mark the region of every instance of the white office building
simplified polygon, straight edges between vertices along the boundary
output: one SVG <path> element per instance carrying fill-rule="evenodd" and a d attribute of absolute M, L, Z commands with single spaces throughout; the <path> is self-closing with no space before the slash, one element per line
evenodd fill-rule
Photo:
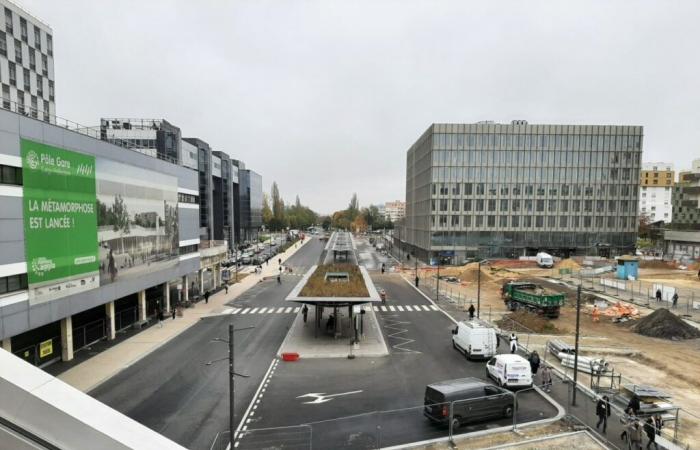
<path fill-rule="evenodd" d="M 6 0 L 0 0 L 0 6 L 3 10 L 4 21 L 0 21 L 0 80 L 2 96 L 2 107 L 34 118 L 50 122 L 55 113 L 54 68 L 52 30 L 50 26 L 27 12 L 17 5 Z"/>
<path fill-rule="evenodd" d="M 641 216 L 645 216 L 652 222 L 663 221 L 670 224 L 672 218 L 672 201 L 675 177 L 673 164 L 661 162 L 649 162 L 643 163 L 640 176 L 639 211 Z"/>

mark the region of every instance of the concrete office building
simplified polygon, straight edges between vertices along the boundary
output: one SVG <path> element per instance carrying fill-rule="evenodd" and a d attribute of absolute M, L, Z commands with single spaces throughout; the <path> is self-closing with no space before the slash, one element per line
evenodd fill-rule
<path fill-rule="evenodd" d="M 394 223 L 405 217 L 405 202 L 398 200 L 391 202 L 386 202 L 384 208 L 384 216 Z"/>
<path fill-rule="evenodd" d="M 149 156 L 164 160 L 176 164 L 183 164 L 181 144 L 181 132 L 179 128 L 162 119 L 109 118 L 101 118 L 100 123 L 100 133 L 102 140 L 124 146 Z"/>
<path fill-rule="evenodd" d="M 189 274 L 200 270 L 197 172 L 193 170 L 114 145 L 86 135 L 8 111 L 0 110 L 0 274 L 0 337 L 4 348 L 36 365 L 44 365 L 58 359 L 71 360 L 74 352 L 100 339 L 113 339 L 119 330 L 144 321 L 160 308 L 168 311 L 174 302 L 188 299 Z"/>
<path fill-rule="evenodd" d="M 641 161 L 643 129 L 637 126 L 532 125 L 524 121 L 514 121 L 510 124 L 483 122 L 472 124 L 432 124 L 408 151 L 406 186 L 407 199 L 405 225 L 394 234 L 401 237 L 402 247 L 420 258 L 460 263 L 466 257 L 516 257 L 520 255 L 533 255 L 542 250 L 559 255 L 593 254 L 612 255 L 634 251 L 637 233 L 638 184 Z"/>
<path fill-rule="evenodd" d="M 669 223 L 672 217 L 672 200 L 674 181 L 674 171 L 673 164 L 660 162 L 643 163 L 640 178 L 640 184 L 639 207 L 640 215 L 648 218 L 651 222 L 662 221 Z"/>
<path fill-rule="evenodd" d="M 262 177 L 257 173 L 249 169 L 245 169 L 245 165 L 240 161 L 236 161 L 239 170 L 238 174 L 240 183 L 238 197 L 239 204 L 237 208 L 238 216 L 236 223 L 236 234 L 237 242 L 244 243 L 257 242 L 260 230 L 262 226 L 262 202 L 263 198 L 262 187 Z"/>
<path fill-rule="evenodd" d="M 13 3 L 6 0 L 0 0 L 5 20 L 0 25 L 0 81 L 2 92 L 2 108 L 17 112 L 24 115 L 46 121 L 52 121 L 56 113 L 55 106 L 54 68 L 52 31 L 51 27 Z"/>
<path fill-rule="evenodd" d="M 672 227 L 675 229 L 685 229 L 700 230 L 700 159 L 695 159 L 692 163 L 692 169 L 688 171 L 683 171 L 679 173 L 679 178 L 674 188 L 672 200 Z"/>

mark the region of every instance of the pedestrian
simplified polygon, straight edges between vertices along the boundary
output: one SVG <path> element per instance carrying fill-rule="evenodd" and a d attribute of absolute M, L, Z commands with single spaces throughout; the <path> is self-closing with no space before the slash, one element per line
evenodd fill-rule
<path fill-rule="evenodd" d="M 622 431 L 620 435 L 620 439 L 624 442 L 628 442 L 629 438 L 629 427 L 634 418 L 634 414 L 631 408 L 627 408 L 624 412 L 622 416 L 620 417 L 620 421 L 622 425 Z"/>
<path fill-rule="evenodd" d="M 638 416 L 640 408 L 640 400 L 639 398 L 635 393 L 632 398 L 630 400 L 627 406 L 627 409 L 631 409 L 635 416 Z"/>
<path fill-rule="evenodd" d="M 679 297 L 677 292 L 674 292 L 674 294 L 672 298 L 672 307 L 675 308 L 676 308 Z"/>
<path fill-rule="evenodd" d="M 172 320 L 175 320 L 176 314 L 176 309 L 174 306 L 172 309 L 171 307 L 171 312 Z"/>
<path fill-rule="evenodd" d="M 654 425 L 656 430 L 656 434 L 659 435 L 661 434 L 661 430 L 664 424 L 662 417 L 660 413 L 656 413 L 654 416 Z"/>
<path fill-rule="evenodd" d="M 162 309 L 159 309 L 157 312 L 157 316 L 159 327 L 162 328 L 163 326 L 164 315 Z"/>
<path fill-rule="evenodd" d="M 224 283 L 225 294 L 228 294 L 228 291 L 229 287 L 227 282 L 225 285 Z"/>
<path fill-rule="evenodd" d="M 500 348 L 500 336 L 497 332 L 496 334 L 496 338 L 497 344 L 496 348 L 497 350 L 499 346 Z"/>
<path fill-rule="evenodd" d="M 513 332 L 512 332 L 509 339 L 510 343 L 510 351 L 512 354 L 517 352 L 518 344 L 518 339 L 515 333 Z"/>
<path fill-rule="evenodd" d="M 282 274 L 283 269 L 282 265 L 281 267 L 280 265 L 278 269 L 281 275 L 281 272 Z"/>
<path fill-rule="evenodd" d="M 204 295 L 205 303 L 206 304 L 208 304 L 208 300 L 210 295 L 210 293 L 207 289 L 207 292 L 206 290 Z"/>
<path fill-rule="evenodd" d="M 598 422 L 596 424 L 596 429 L 598 429 L 602 423 L 603 428 L 602 429 L 603 434 L 607 433 L 606 432 L 607 426 L 607 420 L 611 413 L 610 409 L 609 396 L 604 396 L 598 400 L 596 407 L 596 414 L 598 418 Z"/>
<path fill-rule="evenodd" d="M 475 309 L 473 304 L 472 303 L 468 309 L 469 316 L 469 320 L 473 320 L 474 319 Z"/>
<path fill-rule="evenodd" d="M 655 448 L 658 450 L 658 445 L 655 441 L 656 435 L 656 430 L 653 417 L 648 417 L 645 423 L 643 428 L 648 440 L 646 448 L 649 449 L 652 444 L 654 444 Z"/>
<path fill-rule="evenodd" d="M 541 386 L 543 391 L 547 392 L 551 392 L 552 380 L 551 369 L 546 365 L 545 365 L 542 370 L 541 374 L 542 382 Z"/>
<path fill-rule="evenodd" d="M 281 265 L 281 258 L 278 258 L 278 264 Z"/>
<path fill-rule="evenodd" d="M 537 372 L 539 368 L 541 362 L 538 354 L 537 351 L 533 351 L 530 355 L 529 360 L 533 377 Z"/>
<path fill-rule="evenodd" d="M 629 444 L 630 449 L 635 450 L 642 450 L 643 429 L 638 419 L 635 418 L 629 426 L 628 428 Z"/>
<path fill-rule="evenodd" d="M 278 274 L 277 276 L 277 280 L 278 284 L 281 284 L 281 274 Z"/>
<path fill-rule="evenodd" d="M 269 266 L 269 259 L 271 258 L 267 257 L 266 260 L 266 265 Z"/>
<path fill-rule="evenodd" d="M 657 303 L 662 301 L 662 293 L 661 289 L 657 289 L 655 295 Z"/>
<path fill-rule="evenodd" d="M 303 320 L 306 325 L 307 320 L 308 310 L 308 308 L 306 304 L 305 303 L 302 309 Z"/>
<path fill-rule="evenodd" d="M 599 310 L 597 305 L 594 305 L 594 307 L 592 313 L 592 318 L 593 322 L 599 322 L 600 318 L 600 310 Z"/>

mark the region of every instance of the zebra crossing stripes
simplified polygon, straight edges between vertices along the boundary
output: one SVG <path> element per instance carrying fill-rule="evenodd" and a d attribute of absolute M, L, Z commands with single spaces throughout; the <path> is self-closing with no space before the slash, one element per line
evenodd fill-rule
<path fill-rule="evenodd" d="M 373 306 L 373 310 L 376 312 L 428 312 L 439 311 L 439 308 L 433 305 L 394 305 L 385 306 Z"/>
<path fill-rule="evenodd" d="M 236 315 L 237 314 L 271 314 L 294 313 L 298 313 L 301 309 L 301 307 L 256 307 L 254 308 L 247 307 L 243 308 L 226 308 L 219 314 L 223 315 L 230 314 Z"/>

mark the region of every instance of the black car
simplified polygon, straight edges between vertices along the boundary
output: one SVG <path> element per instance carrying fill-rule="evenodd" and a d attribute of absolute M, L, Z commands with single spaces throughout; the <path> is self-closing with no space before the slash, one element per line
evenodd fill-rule
<path fill-rule="evenodd" d="M 475 378 L 462 378 L 434 383 L 427 386 L 425 391 L 424 408 L 424 415 L 433 422 L 442 425 L 448 425 L 450 420 L 450 405 L 453 404 L 452 421 L 453 430 L 466 423 L 502 418 L 511 418 L 514 412 L 514 396 L 508 391 Z"/>

